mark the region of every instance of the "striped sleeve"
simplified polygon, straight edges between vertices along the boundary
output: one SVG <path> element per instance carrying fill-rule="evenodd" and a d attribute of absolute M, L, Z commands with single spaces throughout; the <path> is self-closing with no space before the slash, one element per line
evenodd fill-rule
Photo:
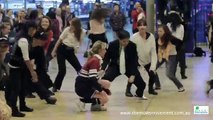
<path fill-rule="evenodd" d="M 98 73 L 100 66 L 99 61 L 95 59 L 94 59 L 90 62 L 89 67 L 89 77 L 91 78 L 92 77 L 96 77 L 97 78 L 98 77 Z"/>

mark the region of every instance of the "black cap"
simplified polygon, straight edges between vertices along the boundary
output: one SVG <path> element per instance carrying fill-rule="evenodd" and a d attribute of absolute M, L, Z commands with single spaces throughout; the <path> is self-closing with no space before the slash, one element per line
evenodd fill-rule
<path fill-rule="evenodd" d="M 41 32 L 37 31 L 34 36 L 34 38 L 39 40 L 46 41 L 48 38 L 47 34 L 44 33 L 46 32 Z"/>

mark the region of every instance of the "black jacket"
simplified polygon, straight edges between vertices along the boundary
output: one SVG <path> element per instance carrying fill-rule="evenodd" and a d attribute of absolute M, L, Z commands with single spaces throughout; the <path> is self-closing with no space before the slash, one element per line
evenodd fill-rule
<path fill-rule="evenodd" d="M 135 75 L 137 71 L 138 63 L 138 58 L 137 53 L 136 46 L 133 42 L 129 41 L 129 43 L 125 48 L 125 55 L 126 71 L 126 75 Z M 102 69 L 105 70 L 107 66 L 107 65 L 112 66 L 116 66 L 119 70 L 119 65 L 120 49 L 119 51 L 120 47 L 119 40 L 115 40 L 115 41 L 109 43 L 109 46 L 107 51 L 103 60 Z"/>

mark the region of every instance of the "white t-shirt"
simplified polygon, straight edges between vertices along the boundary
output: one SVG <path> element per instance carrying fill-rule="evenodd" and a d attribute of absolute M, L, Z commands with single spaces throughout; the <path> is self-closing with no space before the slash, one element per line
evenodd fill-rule
<path fill-rule="evenodd" d="M 184 36 L 184 27 L 181 23 L 177 28 L 176 31 L 173 31 L 171 25 L 171 23 L 167 23 L 167 25 L 172 34 L 172 35 L 181 40 L 183 40 Z"/>
<path fill-rule="evenodd" d="M 156 70 L 157 58 L 156 48 L 156 44 L 154 35 L 150 33 L 150 36 L 146 39 L 142 38 L 140 34 L 139 33 L 138 31 L 137 33 L 136 33 L 131 37 L 131 41 L 135 43 L 137 47 L 137 51 L 139 59 L 138 60 L 139 64 L 143 66 L 147 65 L 147 64 L 151 63 L 150 71 L 151 70 Z"/>
<path fill-rule="evenodd" d="M 67 29 L 66 27 L 62 33 L 61 32 L 60 39 L 62 39 L 62 43 L 69 47 L 73 47 L 76 51 L 78 47 L 79 49 L 80 43 L 81 40 L 82 41 L 85 35 L 85 30 L 82 29 L 82 30 L 80 41 L 77 40 L 77 39 L 74 34 L 74 33 L 70 31 L 70 27 L 67 27 Z"/>
<path fill-rule="evenodd" d="M 18 40 L 18 45 L 21 49 L 21 50 L 23 57 L 23 58 L 25 61 L 30 60 L 29 57 L 29 47 L 28 42 L 26 38 L 20 38 L 19 42 Z"/>

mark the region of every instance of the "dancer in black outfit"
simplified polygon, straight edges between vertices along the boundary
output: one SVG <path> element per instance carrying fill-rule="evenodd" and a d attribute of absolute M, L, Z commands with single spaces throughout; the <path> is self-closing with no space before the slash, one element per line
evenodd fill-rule
<path fill-rule="evenodd" d="M 143 93 L 146 85 L 141 76 L 138 70 L 138 58 L 137 53 L 136 46 L 133 42 L 129 41 L 130 35 L 127 31 L 123 30 L 118 32 L 118 37 L 119 39 L 114 41 L 109 44 L 109 47 L 106 54 L 104 58 L 104 61 L 102 65 L 102 70 L 106 70 L 105 74 L 103 78 L 112 82 L 116 77 L 122 74 L 126 75 L 129 78 L 127 87 L 127 91 L 130 91 L 130 88 L 132 83 L 136 85 L 137 88 L 136 93 L 137 96 L 143 99 L 148 99 L 143 96 Z M 106 69 L 107 65 L 109 67 Z"/>
<path fill-rule="evenodd" d="M 74 18 L 70 20 L 70 26 L 66 28 L 65 28 L 55 46 L 52 52 L 52 56 L 55 57 L 57 52 L 57 56 L 58 68 L 59 70 L 54 83 L 53 92 L 56 92 L 61 89 L 62 82 L 66 74 L 66 63 L 65 65 L 66 60 L 73 66 L 77 73 L 78 72 L 81 70 L 81 65 L 78 60 L 75 54 L 80 46 L 83 40 L 84 34 L 83 30 L 81 27 L 81 23 L 79 18 Z"/>
<path fill-rule="evenodd" d="M 17 39 L 18 41 L 15 43 L 14 48 L 11 59 L 9 63 L 10 71 L 9 79 L 6 84 L 5 97 L 8 105 L 11 107 L 12 111 L 12 116 L 19 117 L 24 117 L 25 115 L 26 114 L 19 112 L 22 111 L 31 112 L 34 110 L 32 109 L 27 107 L 25 101 L 25 87 L 27 82 L 26 81 L 25 75 L 28 70 L 29 70 L 32 77 L 32 81 L 35 82 L 39 81 L 38 80 L 36 72 L 33 70 L 33 66 L 30 61 L 29 56 L 29 52 L 28 48 L 30 44 L 29 38 L 34 36 L 33 35 L 35 34 L 37 26 L 36 23 L 32 22 L 28 22 L 30 23 L 26 23 L 24 31 L 23 31 Z M 17 105 L 17 99 L 19 96 L 19 103 L 20 101 L 19 107 L 20 105 L 20 111 L 18 110 Z"/>

